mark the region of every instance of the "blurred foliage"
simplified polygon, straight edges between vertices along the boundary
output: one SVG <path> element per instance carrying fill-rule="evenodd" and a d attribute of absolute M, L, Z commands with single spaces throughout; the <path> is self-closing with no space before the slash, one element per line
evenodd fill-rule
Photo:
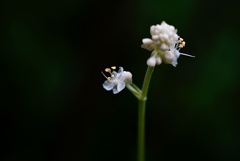
<path fill-rule="evenodd" d="M 175 26 L 178 30 L 178 34 L 185 39 L 187 46 L 180 51 L 197 56 L 195 60 L 181 55 L 177 68 L 164 64 L 156 67 L 151 83 L 147 105 L 147 127 L 146 131 L 147 151 L 147 161 L 198 160 L 221 160 L 232 161 L 239 160 L 240 135 L 239 102 L 238 98 L 240 75 L 239 51 L 238 51 L 240 32 L 238 1 L 209 1 L 205 0 L 167 1 L 152 0 L 126 1 L 91 0 L 45 1 L 3 1 L 0 7 L 1 11 L 1 49 L 0 60 L 2 76 L 0 80 L 2 94 L 1 105 L 1 145 L 3 150 L 0 161 L 16 161 L 77 160 L 81 161 L 112 160 L 135 160 L 136 147 L 137 101 L 126 89 L 117 96 L 104 90 L 101 85 L 104 79 L 100 72 L 111 65 L 122 66 L 133 73 L 134 83 L 141 86 L 146 68 L 146 61 L 150 53 L 140 48 L 142 38 L 150 37 L 149 27 L 163 21 Z"/>

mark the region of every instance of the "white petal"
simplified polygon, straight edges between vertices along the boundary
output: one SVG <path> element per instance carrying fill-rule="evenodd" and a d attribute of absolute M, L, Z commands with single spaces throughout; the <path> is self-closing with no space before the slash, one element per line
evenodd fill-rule
<path fill-rule="evenodd" d="M 176 67 L 178 63 L 177 64 L 177 59 L 175 59 L 172 63 L 173 66 Z"/>
<path fill-rule="evenodd" d="M 150 46 L 148 45 L 142 44 L 141 47 L 149 51 L 155 50 L 154 49 L 154 48 L 151 44 Z"/>
<path fill-rule="evenodd" d="M 125 88 L 125 83 L 123 82 L 119 82 L 117 86 L 117 90 L 120 92 L 121 91 Z"/>
<path fill-rule="evenodd" d="M 158 56 L 157 58 L 156 56 L 156 64 L 159 65 L 162 63 L 162 59 Z"/>
<path fill-rule="evenodd" d="M 167 40 L 169 37 L 170 36 L 165 33 L 163 33 L 159 35 L 159 36 L 161 40 Z"/>
<path fill-rule="evenodd" d="M 102 84 L 104 89 L 108 91 L 112 90 L 114 86 L 114 84 L 113 83 L 106 80 L 103 84 Z"/>
<path fill-rule="evenodd" d="M 118 91 L 116 86 L 112 89 L 114 94 L 116 94 L 120 92 L 121 91 Z"/>
<path fill-rule="evenodd" d="M 151 35 L 155 34 L 155 26 L 153 24 L 150 28 L 150 31 Z"/>
<path fill-rule="evenodd" d="M 164 55 L 163 59 L 166 64 L 172 64 L 172 63 L 174 60 L 176 56 L 174 55 L 172 51 L 166 51 Z"/>
<path fill-rule="evenodd" d="M 152 40 L 148 38 L 143 38 L 145 39 L 142 39 L 143 44 L 149 45 L 152 44 L 153 41 Z"/>
<path fill-rule="evenodd" d="M 162 43 L 160 47 L 161 50 L 165 50 L 165 51 L 169 49 L 167 45 L 164 43 Z"/>
<path fill-rule="evenodd" d="M 179 51 L 175 49 L 173 52 L 177 58 L 180 56 L 180 52 Z"/>
<path fill-rule="evenodd" d="M 124 71 L 123 67 L 119 67 L 118 73 L 120 73 Z"/>
<path fill-rule="evenodd" d="M 155 56 L 151 56 L 147 61 L 147 65 L 153 67 L 156 65 L 156 60 Z"/>
<path fill-rule="evenodd" d="M 127 84 L 133 83 L 132 82 L 132 74 L 130 72 L 126 71 L 123 72 L 123 73 L 125 77 L 125 79 L 123 81 Z"/>
<path fill-rule="evenodd" d="M 120 72 L 120 74 L 119 72 L 115 78 L 115 80 L 118 84 L 119 81 L 124 81 L 125 77 L 124 72 Z"/>
<path fill-rule="evenodd" d="M 169 25 L 169 29 L 173 31 L 175 31 L 175 27 L 171 25 Z"/>
<path fill-rule="evenodd" d="M 159 36 L 157 35 L 152 35 L 152 39 L 155 40 L 159 39 Z"/>
<path fill-rule="evenodd" d="M 162 20 L 161 25 L 166 25 L 167 24 L 164 20 L 163 22 Z"/>

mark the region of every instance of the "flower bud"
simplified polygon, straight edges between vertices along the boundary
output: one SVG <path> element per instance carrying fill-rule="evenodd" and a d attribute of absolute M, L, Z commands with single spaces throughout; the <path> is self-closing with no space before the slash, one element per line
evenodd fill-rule
<path fill-rule="evenodd" d="M 126 84 L 131 84 L 132 82 L 132 76 L 131 72 L 125 71 L 123 73 L 125 78 L 124 81 Z"/>

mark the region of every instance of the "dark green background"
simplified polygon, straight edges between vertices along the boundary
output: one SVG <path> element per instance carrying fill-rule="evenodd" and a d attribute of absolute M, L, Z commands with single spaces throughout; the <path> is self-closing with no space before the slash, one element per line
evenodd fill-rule
<path fill-rule="evenodd" d="M 1 1 L 0 10 L 1 23 L 0 32 L 1 46 L 0 63 L 1 67 L 0 90 L 2 94 L 1 99 L 0 131 L 1 161 L 134 161 L 136 156 L 137 116 L 137 101 L 127 89 L 115 96 L 101 87 L 105 78 L 101 74 L 105 67 L 114 65 L 123 67 L 127 70 L 132 72 L 134 83 L 141 87 L 146 68 L 146 60 L 151 55 L 148 51 L 140 48 L 142 38 L 150 37 L 149 27 L 164 21 L 178 28 L 178 34 L 186 40 L 186 46 L 181 52 L 196 55 L 194 59 L 182 56 L 178 60 L 179 64 L 176 68 L 165 64 L 157 66 L 154 72 L 149 92 L 146 115 L 146 143 L 147 161 L 170 161 L 183 160 L 188 161 L 197 160 L 235 161 L 240 160 L 240 115 L 239 104 L 240 60 L 239 46 L 240 42 L 239 7 L 240 1 L 208 0 L 165 1 L 155 0 L 114 1 L 106 0 L 74 0 L 8 1 Z"/>

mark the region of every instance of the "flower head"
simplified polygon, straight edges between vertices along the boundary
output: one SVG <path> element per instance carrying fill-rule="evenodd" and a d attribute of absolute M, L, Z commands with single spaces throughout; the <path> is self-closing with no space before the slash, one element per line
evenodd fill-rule
<path fill-rule="evenodd" d="M 117 68 L 114 66 L 110 68 L 106 68 L 105 71 L 106 72 L 110 74 L 110 77 L 108 77 L 103 74 L 107 80 L 102 84 L 104 89 L 106 89 L 108 91 L 112 90 L 114 94 L 116 94 L 123 90 L 125 87 L 127 85 L 132 83 L 132 74 L 130 72 L 126 71 L 121 67 L 119 67 L 119 72 L 113 71 Z"/>
<path fill-rule="evenodd" d="M 151 57 L 147 60 L 147 65 L 150 66 L 154 67 L 155 65 L 159 65 L 163 62 L 167 64 L 171 64 L 174 66 L 178 65 L 177 64 L 177 59 L 178 59 L 180 55 L 190 56 L 191 57 L 195 57 L 187 54 L 181 53 L 178 51 L 186 45 L 185 41 L 177 35 L 177 30 L 174 26 L 170 25 L 163 21 L 160 26 L 159 24 L 151 26 L 150 31 L 152 38 L 153 39 L 148 38 L 144 38 L 142 41 L 143 43 L 141 47 L 150 51 L 152 51 Z"/>

